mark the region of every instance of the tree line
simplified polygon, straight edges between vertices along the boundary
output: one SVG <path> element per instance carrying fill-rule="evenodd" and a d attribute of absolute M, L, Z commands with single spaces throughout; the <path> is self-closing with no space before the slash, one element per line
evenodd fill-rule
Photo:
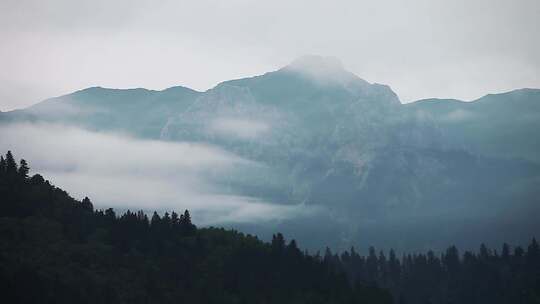
<path fill-rule="evenodd" d="M 323 260 L 348 275 L 349 280 L 363 284 L 382 287 L 390 291 L 398 304 L 417 303 L 447 304 L 452 303 L 540 303 L 540 246 L 534 237 L 526 248 L 519 246 L 512 248 L 507 244 L 503 244 L 500 251 L 490 249 L 483 243 L 477 252 L 465 251 L 462 255 L 454 245 L 439 255 L 430 250 L 426 253 L 404 254 L 399 258 L 393 249 L 386 253 L 370 246 L 368 256 L 360 256 L 354 248 L 335 255 L 327 248 Z"/>
<path fill-rule="evenodd" d="M 477 252 L 467 251 L 461 254 L 454 245 L 438 255 L 433 251 L 398 256 L 393 250 L 386 252 L 370 247 L 367 256 L 362 256 L 354 248 L 337 254 L 327 248 L 324 254 L 311 255 L 300 250 L 295 240 L 287 241 L 281 233 L 276 233 L 268 244 L 254 236 L 220 228 L 198 228 L 192 223 L 189 211 L 147 215 L 144 211 L 117 213 L 112 209 L 95 210 L 89 198 L 77 201 L 38 174 L 29 177 L 29 164 L 23 160 L 18 163 L 9 151 L 5 156 L 0 156 L 0 284 L 5 291 L 3 297 L 14 303 L 52 302 L 57 303 L 344 303 L 430 303 L 434 304 L 467 303 L 540 303 L 540 248 L 534 237 L 527 247 L 503 245 L 499 252 L 482 244 Z"/>

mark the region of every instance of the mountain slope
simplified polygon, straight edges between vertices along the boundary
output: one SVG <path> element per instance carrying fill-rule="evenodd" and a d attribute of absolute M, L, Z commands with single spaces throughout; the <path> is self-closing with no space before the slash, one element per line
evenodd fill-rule
<path fill-rule="evenodd" d="M 155 91 L 143 89 L 130 89 L 124 90 L 95 87 L 82 90 L 66 95 L 46 100 L 24 110 L 13 111 L 0 116 L 0 121 L 40 121 L 69 124 L 97 131 L 118 131 L 146 138 L 156 138 L 170 113 L 180 112 L 189 107 L 200 93 L 184 87 L 179 86 L 160 91 Z"/>
<path fill-rule="evenodd" d="M 540 139 L 536 131 L 540 129 L 540 89 L 521 89 L 501 94 L 490 94 L 471 102 L 464 102 L 456 100 L 440 100 L 432 99 L 419 101 L 406 105 L 418 118 L 431 121 L 444 131 L 443 140 L 457 148 L 464 148 L 475 153 L 497 157 L 516 158 L 522 158 L 540 163 Z"/>
<path fill-rule="evenodd" d="M 404 105 L 388 86 L 370 83 L 349 72 L 334 59 L 311 56 L 300 59 L 281 69 L 255 77 L 226 81 L 205 92 L 198 92 L 179 87 L 158 92 L 141 89 L 123 90 L 92 88 L 44 102 L 33 108 L 0 114 L 0 121 L 42 120 L 76 125 L 93 130 L 120 132 L 140 137 L 172 141 L 198 142 L 217 146 L 259 164 L 249 170 L 237 169 L 218 182 L 230 193 L 261 199 L 275 203 L 293 205 L 304 204 L 320 207 L 325 211 L 310 219 L 283 221 L 276 224 L 311 248 L 320 248 L 330 236 L 334 247 L 347 247 L 367 241 L 379 246 L 388 241 L 401 242 L 401 249 L 418 249 L 454 243 L 466 246 L 487 240 L 502 242 L 501 235 L 524 242 L 528 240 L 530 231 L 540 229 L 534 218 L 540 215 L 537 199 L 540 187 L 540 143 L 536 131 L 540 126 L 540 90 L 528 89 L 486 96 L 474 102 L 451 100 L 426 100 Z M 274 226 L 245 224 L 234 226 L 269 237 Z M 331 229 L 320 225 L 321 220 L 327 222 Z M 479 238 L 485 232 L 491 237 Z"/>

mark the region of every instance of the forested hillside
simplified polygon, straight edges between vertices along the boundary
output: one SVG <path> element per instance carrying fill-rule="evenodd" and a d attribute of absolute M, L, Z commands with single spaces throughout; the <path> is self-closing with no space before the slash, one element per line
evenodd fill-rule
<path fill-rule="evenodd" d="M 18 165 L 9 151 L 0 161 L 0 282 L 3 302 L 8 303 L 392 303 L 391 294 L 376 287 L 350 283 L 344 274 L 325 261 L 301 251 L 294 240 L 286 242 L 282 234 L 276 234 L 271 243 L 264 243 L 253 236 L 217 228 L 200 229 L 193 225 L 188 210 L 180 215 L 174 212 L 159 215 L 155 213 L 149 218 L 143 212 L 116 214 L 113 209 L 94 210 L 90 199 L 75 200 L 64 191 L 52 185 L 40 175 L 29 176 L 29 165 L 22 159 Z"/>
<path fill-rule="evenodd" d="M 465 251 L 462 255 L 454 245 L 441 254 L 433 252 L 397 255 L 393 250 L 387 253 L 370 248 L 367 256 L 362 256 L 354 249 L 334 254 L 328 248 L 324 254 L 310 255 L 300 249 L 294 240 L 287 242 L 282 234 L 276 233 L 270 243 L 261 242 L 257 237 L 218 228 L 198 228 L 192 223 L 189 212 L 154 214 L 149 218 L 143 211 L 116 214 L 113 209 L 95 210 L 88 197 L 79 202 L 37 174 L 29 178 L 29 165 L 22 159 L 18 165 L 9 151 L 0 161 L 0 283 L 3 287 L 3 296 L 10 303 L 393 303 L 472 303 L 540 303 L 540 247 L 534 238 L 526 248 L 504 244 L 499 252 L 481 245 L 478 252 Z"/>
<path fill-rule="evenodd" d="M 387 254 L 382 251 L 377 252 L 373 247 L 369 248 L 368 256 L 361 256 L 353 248 L 340 254 L 333 254 L 328 249 L 323 260 L 338 270 L 346 272 L 351 281 L 385 288 L 391 291 L 397 303 L 423 303 L 440 304 L 457 303 L 461 304 L 530 303 L 540 303 L 540 246 L 534 238 L 526 248 L 519 246 L 512 247 L 505 243 L 500 251 L 491 249 L 482 244 L 477 252 L 465 251 L 462 255 L 455 246 L 449 247 L 445 252 L 438 254 L 430 250 L 426 253 L 397 255 L 392 249 Z"/>

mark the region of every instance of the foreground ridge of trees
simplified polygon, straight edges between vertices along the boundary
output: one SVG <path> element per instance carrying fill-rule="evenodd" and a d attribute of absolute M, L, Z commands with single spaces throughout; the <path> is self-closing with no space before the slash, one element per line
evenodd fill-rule
<path fill-rule="evenodd" d="M 359 281 L 351 284 L 345 274 L 323 259 L 303 253 L 292 239 L 288 244 L 280 233 L 276 234 L 271 243 L 262 242 L 253 236 L 217 228 L 200 229 L 193 225 L 188 210 L 180 215 L 174 212 L 162 214 L 154 213 L 150 218 L 141 211 L 117 215 L 113 209 L 95 210 L 87 196 L 81 201 L 74 200 L 64 191 L 52 185 L 38 174 L 29 177 L 29 165 L 22 159 L 18 165 L 11 152 L 0 158 L 0 285 L 2 289 L 2 298 L 5 303 L 311 303 L 392 303 L 391 294 L 374 286 L 364 285 Z"/>

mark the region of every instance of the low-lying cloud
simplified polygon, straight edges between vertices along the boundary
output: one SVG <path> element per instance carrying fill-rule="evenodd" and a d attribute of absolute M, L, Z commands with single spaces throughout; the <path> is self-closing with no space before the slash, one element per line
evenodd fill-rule
<path fill-rule="evenodd" d="M 243 223 L 280 220 L 309 214 L 315 211 L 301 205 L 273 204 L 257 198 L 244 196 L 223 190 L 223 184 L 215 181 L 225 180 L 239 168 L 247 169 L 261 165 L 210 145 L 187 143 L 177 143 L 136 139 L 117 134 L 98 133 L 61 125 L 45 124 L 12 124 L 0 126 L 0 148 L 3 153 L 11 149 L 17 158 L 24 158 L 29 161 L 33 172 L 39 173 L 77 198 L 89 196 L 97 208 L 141 209 L 149 211 L 157 211 L 190 209 L 197 224 L 206 225 L 225 223 Z"/>
<path fill-rule="evenodd" d="M 236 137 L 236 138 L 248 140 L 251 139 L 255 139 L 269 131 L 269 125 L 263 122 L 259 121 L 245 119 L 225 118 L 218 118 L 211 122 L 208 127 L 208 131 L 212 133 L 216 133 L 220 135 Z"/>
<path fill-rule="evenodd" d="M 284 69 L 291 71 L 296 72 L 320 85 L 334 85 L 347 86 L 353 83 L 367 84 L 366 82 L 350 72 L 346 70 L 340 60 L 334 57 L 327 57 L 311 55 L 306 55 L 295 60 Z"/>
<path fill-rule="evenodd" d="M 25 110 L 29 113 L 38 116 L 42 119 L 49 119 L 53 120 L 62 118 L 67 117 L 79 115 L 86 115 L 98 113 L 106 113 L 108 110 L 105 108 L 87 105 L 82 106 L 73 104 L 73 100 L 70 100 L 69 97 L 63 97 L 62 101 L 51 99 L 45 101 L 34 105 Z"/>
<path fill-rule="evenodd" d="M 455 123 L 461 122 L 473 118 L 474 114 L 468 111 L 460 109 L 459 109 L 452 111 L 440 118 L 444 121 Z"/>

